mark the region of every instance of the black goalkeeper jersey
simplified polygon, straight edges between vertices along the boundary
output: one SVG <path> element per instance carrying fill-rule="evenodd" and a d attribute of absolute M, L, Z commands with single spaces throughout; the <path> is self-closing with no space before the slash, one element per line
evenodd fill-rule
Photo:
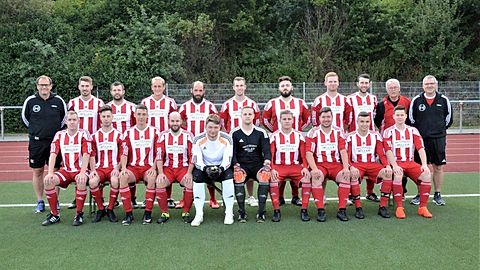
<path fill-rule="evenodd" d="M 254 126 L 254 127 L 250 135 L 245 134 L 243 130 L 239 127 L 231 131 L 231 135 L 233 140 L 233 164 L 238 163 L 245 165 L 253 165 L 262 166 L 265 160 L 271 160 L 271 156 L 270 147 L 269 137 L 266 131 L 261 128 Z"/>

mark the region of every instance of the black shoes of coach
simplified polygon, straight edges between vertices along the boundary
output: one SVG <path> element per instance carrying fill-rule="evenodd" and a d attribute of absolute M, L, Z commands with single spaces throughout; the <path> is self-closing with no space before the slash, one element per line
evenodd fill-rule
<path fill-rule="evenodd" d="M 357 209 L 356 207 L 355 217 L 358 219 L 364 219 L 365 217 L 362 207 L 358 207 Z"/>
<path fill-rule="evenodd" d="M 346 210 L 342 208 L 343 209 L 339 209 L 337 213 L 337 218 L 341 221 L 347 221 L 349 220 L 346 214 Z"/>
<path fill-rule="evenodd" d="M 385 208 L 387 207 L 379 207 L 378 214 L 379 215 L 384 218 L 390 218 L 390 216 L 387 209 Z"/>
<path fill-rule="evenodd" d="M 324 208 L 320 208 L 319 210 L 318 208 L 317 217 L 317 221 L 321 222 L 325 222 L 326 220 L 326 212 Z"/>
<path fill-rule="evenodd" d="M 284 197 L 279 197 L 279 205 L 281 206 L 285 204 L 285 200 Z"/>
<path fill-rule="evenodd" d="M 310 219 L 307 209 L 301 209 L 301 220 L 305 222 L 311 221 L 310 220 Z"/>
<path fill-rule="evenodd" d="M 96 223 L 101 221 L 103 217 L 107 216 L 106 215 L 106 213 L 105 209 L 103 210 L 97 210 L 95 218 L 92 221 L 92 223 Z"/>
<path fill-rule="evenodd" d="M 132 212 L 128 212 L 130 213 L 126 213 L 126 215 L 123 221 L 122 220 L 122 225 L 126 226 L 131 225 L 134 219 Z"/>
<path fill-rule="evenodd" d="M 60 221 L 60 216 L 56 216 L 50 213 L 47 216 L 46 220 L 42 222 L 42 226 L 47 226 L 61 222 Z"/>
<path fill-rule="evenodd" d="M 291 201 L 292 206 L 293 205 L 300 206 L 302 205 L 301 199 L 297 196 L 294 196 Z"/>
<path fill-rule="evenodd" d="M 280 222 L 281 218 L 281 215 L 280 210 L 274 210 L 272 218 L 273 223 L 274 222 Z"/>
<path fill-rule="evenodd" d="M 75 226 L 79 226 L 83 224 L 83 212 L 79 212 L 75 217 L 73 222 L 72 225 Z"/>
<path fill-rule="evenodd" d="M 115 223 L 118 221 L 116 216 L 113 210 L 108 210 L 108 208 L 106 214 L 110 222 Z"/>

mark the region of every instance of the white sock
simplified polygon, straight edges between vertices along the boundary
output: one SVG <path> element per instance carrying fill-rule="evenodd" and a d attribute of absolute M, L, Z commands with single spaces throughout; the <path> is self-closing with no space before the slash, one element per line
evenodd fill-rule
<path fill-rule="evenodd" d="M 196 215 L 203 216 L 203 210 L 205 199 L 205 184 L 203 183 L 195 183 L 194 181 L 193 186 L 193 191 L 194 203 L 196 211 Z"/>
<path fill-rule="evenodd" d="M 233 179 L 227 179 L 222 182 L 222 193 L 223 201 L 225 205 L 225 214 L 233 214 L 234 194 L 234 186 Z"/>

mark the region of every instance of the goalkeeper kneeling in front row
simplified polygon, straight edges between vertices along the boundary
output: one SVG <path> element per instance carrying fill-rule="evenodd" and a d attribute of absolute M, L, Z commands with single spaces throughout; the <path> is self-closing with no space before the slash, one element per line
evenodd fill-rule
<path fill-rule="evenodd" d="M 193 226 L 199 226 L 203 221 L 203 211 L 205 199 L 205 184 L 214 185 L 215 182 L 222 182 L 222 195 L 225 208 L 225 215 L 224 224 L 233 224 L 234 220 L 233 215 L 234 192 L 233 173 L 231 166 L 233 151 L 233 146 L 231 137 L 226 133 L 220 131 L 220 117 L 214 114 L 207 116 L 205 123 L 205 132 L 195 137 L 193 143 L 192 154 L 192 158 L 195 168 L 192 173 L 193 179 L 193 189 L 194 203 L 196 211 L 196 215 L 191 224 Z"/>

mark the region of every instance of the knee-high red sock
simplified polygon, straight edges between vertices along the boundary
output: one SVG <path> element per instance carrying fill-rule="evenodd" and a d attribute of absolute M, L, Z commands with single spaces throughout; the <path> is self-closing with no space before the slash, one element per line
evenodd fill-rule
<path fill-rule="evenodd" d="M 277 182 L 271 182 L 270 185 L 270 194 L 272 202 L 272 205 L 274 210 L 278 210 L 280 209 L 279 198 L 279 183 Z"/>
<path fill-rule="evenodd" d="M 308 207 L 310 197 L 311 193 L 311 184 L 309 183 L 302 183 L 302 209 L 307 209 Z"/>
<path fill-rule="evenodd" d="M 383 179 L 381 187 L 380 208 L 381 207 L 386 207 L 388 202 L 389 197 L 392 190 L 392 180 L 389 180 Z"/>
<path fill-rule="evenodd" d="M 367 177 L 366 186 L 367 194 L 370 194 L 374 192 L 375 180 L 371 179 L 368 179 Z"/>
<path fill-rule="evenodd" d="M 168 205 L 167 201 L 168 197 L 167 193 L 166 188 L 157 188 L 156 190 L 156 194 L 157 202 L 162 213 L 167 213 L 168 211 Z"/>
<path fill-rule="evenodd" d="M 350 193 L 350 184 L 342 183 L 340 183 L 338 187 L 338 191 L 337 191 L 339 203 L 338 201 L 338 207 L 339 209 L 346 208 L 348 197 L 348 196 Z"/>
<path fill-rule="evenodd" d="M 319 209 L 323 209 L 324 207 L 324 190 L 322 186 L 318 187 L 312 187 L 312 192 L 315 204 L 318 210 Z"/>
<path fill-rule="evenodd" d="M 75 197 L 76 201 L 76 210 L 77 214 L 83 212 L 84 203 L 87 195 L 87 190 L 81 190 L 77 188 L 76 187 L 75 193 L 76 193 Z M 100 198 L 101 200 L 101 197 Z"/>
<path fill-rule="evenodd" d="M 361 207 L 360 194 L 360 186 L 358 180 L 354 180 L 356 181 L 351 182 L 351 185 L 350 192 L 353 198 L 353 202 L 354 202 L 356 208 L 357 208 Z"/>
<path fill-rule="evenodd" d="M 115 202 L 116 202 L 119 190 L 117 188 L 111 187 L 110 186 L 109 203 L 107 209 L 112 210 L 113 210 L 114 206 L 115 206 Z"/>
<path fill-rule="evenodd" d="M 279 197 L 284 197 L 284 193 L 286 186 L 286 181 L 282 181 L 280 182 L 279 183 L 279 191 L 278 193 Z"/>
<path fill-rule="evenodd" d="M 290 181 L 290 185 L 291 189 L 292 197 L 298 197 L 299 195 L 299 188 L 297 184 L 293 181 Z"/>
<path fill-rule="evenodd" d="M 132 212 L 131 192 L 131 189 L 127 186 L 128 187 L 120 188 L 119 191 L 121 198 L 123 204 L 124 210 L 126 213 Z"/>
<path fill-rule="evenodd" d="M 146 188 L 145 198 L 146 202 L 146 206 L 145 211 L 149 211 L 151 212 L 153 208 L 153 205 L 155 201 L 155 188 Z"/>
<path fill-rule="evenodd" d="M 394 201 L 396 205 L 396 207 L 403 207 L 403 203 L 402 199 L 403 195 L 403 188 L 401 182 L 399 183 L 393 182 L 393 188 Z"/>
<path fill-rule="evenodd" d="M 429 182 L 421 182 L 420 186 L 419 184 L 420 203 L 419 207 L 426 207 L 427 205 L 431 189 L 431 183 Z"/>
<path fill-rule="evenodd" d="M 167 195 L 167 199 L 170 198 L 171 198 L 172 194 L 172 185 L 168 186 L 166 188 Z"/>
<path fill-rule="evenodd" d="M 184 188 L 183 195 L 183 199 L 184 203 L 183 212 L 189 212 L 193 202 L 193 190 L 188 188 Z"/>
<path fill-rule="evenodd" d="M 93 196 L 99 210 L 104 210 L 104 207 L 101 192 L 99 187 L 98 186 L 96 187 L 91 189 L 90 191 L 92 195 Z"/>
<path fill-rule="evenodd" d="M 208 186 L 209 196 L 210 194 L 210 200 L 216 200 L 215 193 L 215 188 L 212 186 Z"/>
<path fill-rule="evenodd" d="M 45 189 L 46 198 L 47 198 L 50 208 L 51 213 L 56 216 L 58 216 L 57 204 L 58 202 L 58 196 L 56 191 L 55 188 L 49 190 Z"/>

